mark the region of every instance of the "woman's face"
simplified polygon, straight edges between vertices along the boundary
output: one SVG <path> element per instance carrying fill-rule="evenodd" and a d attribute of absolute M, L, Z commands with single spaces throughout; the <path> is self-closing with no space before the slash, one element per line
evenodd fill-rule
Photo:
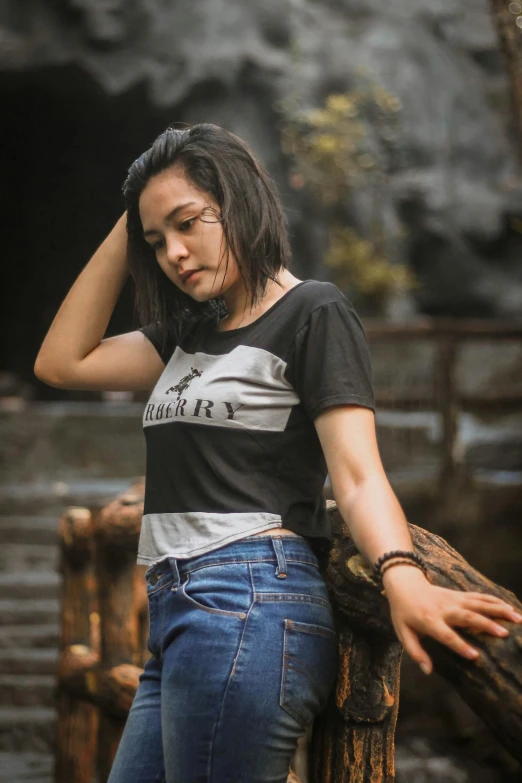
<path fill-rule="evenodd" d="M 227 265 L 223 254 L 225 243 L 222 227 L 216 214 L 209 211 L 209 206 L 219 211 L 218 205 L 210 195 L 200 191 L 178 171 L 169 169 L 151 178 L 140 195 L 139 208 L 145 239 L 155 252 L 156 260 L 167 277 L 181 290 L 197 301 L 206 301 L 240 285 L 241 279 L 236 261 L 230 253 L 226 275 L 225 270 Z"/>

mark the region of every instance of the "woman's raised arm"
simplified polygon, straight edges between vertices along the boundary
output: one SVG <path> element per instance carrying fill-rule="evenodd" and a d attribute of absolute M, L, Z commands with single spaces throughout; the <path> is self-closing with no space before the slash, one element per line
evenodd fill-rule
<path fill-rule="evenodd" d="M 147 390 L 153 387 L 165 366 L 154 347 L 141 331 L 135 331 L 103 339 L 111 316 L 129 272 L 127 261 L 126 213 L 124 213 L 77 278 L 60 307 L 41 346 L 34 365 L 35 375 L 47 384 L 60 388 L 90 390 Z"/>

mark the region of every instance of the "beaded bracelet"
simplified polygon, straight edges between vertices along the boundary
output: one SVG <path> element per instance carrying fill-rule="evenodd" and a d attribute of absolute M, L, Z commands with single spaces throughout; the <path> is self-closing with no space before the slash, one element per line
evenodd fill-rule
<path fill-rule="evenodd" d="M 380 581 L 382 584 L 383 575 L 387 570 L 395 565 L 406 564 L 421 569 L 426 576 L 426 569 L 418 563 L 408 558 L 409 559 L 401 558 L 403 559 L 398 559 L 388 562 L 381 568 L 380 573 Z"/>
<path fill-rule="evenodd" d="M 412 565 L 416 564 L 423 570 L 426 575 L 427 571 L 427 565 L 423 558 L 414 551 L 395 550 L 382 554 L 373 565 L 374 572 L 379 582 L 382 582 L 382 575 L 381 568 L 385 562 L 394 558 L 399 557 L 412 561 Z"/>

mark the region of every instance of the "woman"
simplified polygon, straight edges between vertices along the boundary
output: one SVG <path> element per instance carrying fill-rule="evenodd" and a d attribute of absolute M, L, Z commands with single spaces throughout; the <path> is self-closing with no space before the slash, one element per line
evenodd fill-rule
<path fill-rule="evenodd" d="M 522 622 L 508 604 L 493 596 L 452 591 L 432 585 L 415 555 L 406 520 L 382 468 L 376 441 L 370 360 L 363 328 L 350 303 L 333 284 L 296 278 L 289 270 L 290 255 L 283 212 L 274 186 L 244 142 L 218 126 L 204 124 L 181 130 L 167 129 L 131 167 L 124 188 L 126 212 L 82 271 L 56 315 L 37 357 L 34 373 L 45 382 L 61 388 L 103 390 L 152 390 L 142 418 L 147 447 L 146 492 L 137 563 L 149 566 L 146 574 L 150 613 L 149 659 L 146 663 L 110 776 L 110 783 L 285 782 L 296 744 L 325 703 L 335 680 L 337 644 L 331 608 L 316 556 L 332 538 L 321 492 L 328 469 L 337 504 L 353 540 L 367 561 L 379 567 L 395 630 L 409 655 L 429 674 L 433 665 L 418 638 L 427 633 L 468 659 L 479 655 L 452 627 L 504 636 L 508 632 L 491 618 Z M 141 330 L 102 339 L 129 271 L 135 282 Z"/>

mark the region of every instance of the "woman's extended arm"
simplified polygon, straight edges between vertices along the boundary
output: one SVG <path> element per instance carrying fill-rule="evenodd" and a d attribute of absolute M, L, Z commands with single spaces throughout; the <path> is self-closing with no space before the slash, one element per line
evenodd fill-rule
<path fill-rule="evenodd" d="M 128 275 L 126 217 L 124 213 L 77 278 L 60 307 L 41 346 L 34 365 L 35 375 L 47 384 L 61 388 L 95 390 L 144 390 L 152 388 L 165 366 L 149 340 L 138 330 L 103 340 L 109 321 Z"/>
<path fill-rule="evenodd" d="M 403 511 L 387 479 L 379 454 L 375 430 L 375 417 L 371 409 L 353 405 L 344 405 L 327 409 L 314 420 L 327 464 L 335 499 L 350 536 L 365 559 L 372 564 L 385 552 L 400 549 L 413 550 L 413 543 Z M 477 593 L 456 591 L 431 585 L 420 569 L 404 564 L 387 569 L 383 575 L 383 583 L 390 605 L 392 620 L 399 639 L 408 653 L 427 674 L 432 670 L 431 660 L 419 642 L 419 634 L 429 634 L 465 657 L 474 658 L 478 653 L 452 629 L 451 625 L 466 626 L 476 632 L 482 631 L 502 636 L 507 634 L 507 630 L 484 615 L 489 615 L 522 623 L 522 619 L 509 604 L 494 596 Z"/>

